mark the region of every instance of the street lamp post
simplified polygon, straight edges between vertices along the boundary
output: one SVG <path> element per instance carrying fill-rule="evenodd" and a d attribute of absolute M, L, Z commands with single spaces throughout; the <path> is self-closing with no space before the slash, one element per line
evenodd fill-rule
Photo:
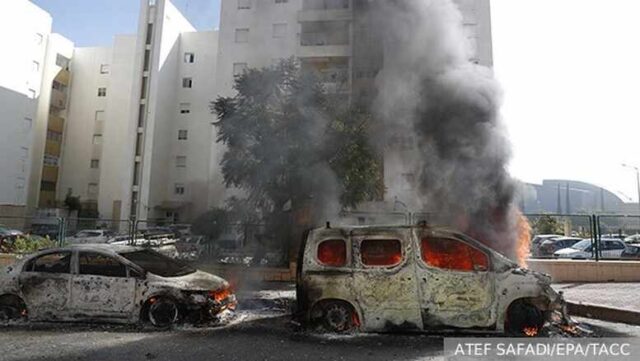
<path fill-rule="evenodd" d="M 634 170 L 636 174 L 637 189 L 638 195 L 638 203 L 639 211 L 638 215 L 640 218 L 640 170 L 638 167 L 626 164 L 622 164 L 623 167 L 630 168 Z"/>

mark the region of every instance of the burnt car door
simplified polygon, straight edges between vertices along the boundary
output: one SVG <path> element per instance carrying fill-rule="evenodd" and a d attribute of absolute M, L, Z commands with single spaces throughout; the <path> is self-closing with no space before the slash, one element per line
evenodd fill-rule
<path fill-rule="evenodd" d="M 44 254 L 36 257 L 26 263 L 19 277 L 19 287 L 28 309 L 30 318 L 52 320 L 67 318 L 70 304 L 70 290 L 72 251 L 59 251 Z"/>
<path fill-rule="evenodd" d="M 491 272 L 490 255 L 485 251 L 453 235 L 427 232 L 418 236 L 419 250 L 417 257 L 417 271 L 422 317 L 425 329 L 432 329 L 453 327 L 458 328 L 489 327 L 495 322 L 495 275 Z"/>
<path fill-rule="evenodd" d="M 112 255 L 93 251 L 82 251 L 78 253 L 77 272 L 73 276 L 71 287 L 72 306 L 78 318 L 120 317 L 125 318 L 129 317 L 135 306 L 136 279 L 128 276 L 128 270 L 126 265 Z"/>
<path fill-rule="evenodd" d="M 376 234 L 352 237 L 353 250 L 355 266 L 353 275 L 355 292 L 363 315 L 362 325 L 364 330 L 377 331 L 404 330 L 418 330 L 422 328 L 422 324 L 415 277 L 415 264 L 411 260 L 413 251 L 405 231 L 395 234 Z"/>

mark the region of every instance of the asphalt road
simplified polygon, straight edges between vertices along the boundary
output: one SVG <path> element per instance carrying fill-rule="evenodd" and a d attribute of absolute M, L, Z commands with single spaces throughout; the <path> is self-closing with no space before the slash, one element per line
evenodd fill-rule
<path fill-rule="evenodd" d="M 48 323 L 7 325 L 0 327 L 0 360 L 93 360 L 186 360 L 190 361 L 209 360 L 361 360 L 418 360 L 441 359 L 443 334 L 433 335 L 422 334 L 322 335 L 301 331 L 291 321 L 285 307 L 272 307 L 277 304 L 270 301 L 266 303 L 256 302 L 245 303 L 245 310 L 240 310 L 225 326 L 211 327 L 182 326 L 169 331 L 161 331 L 133 326 L 103 325 L 55 324 Z M 582 319 L 594 332 L 594 336 L 640 337 L 640 327 Z"/>

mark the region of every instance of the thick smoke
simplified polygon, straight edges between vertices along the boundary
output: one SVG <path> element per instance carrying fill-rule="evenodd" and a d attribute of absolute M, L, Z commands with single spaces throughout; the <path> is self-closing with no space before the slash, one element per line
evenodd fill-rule
<path fill-rule="evenodd" d="M 388 191 L 416 210 L 424 210 L 434 214 L 431 218 L 434 223 L 450 225 L 462 230 L 510 256 L 515 256 L 517 213 L 514 203 L 514 182 L 505 169 L 511 154 L 505 130 L 499 119 L 500 91 L 490 69 L 471 63 L 471 50 L 464 32 L 461 12 L 451 0 L 381 1 L 376 22 L 383 27 L 385 52 L 384 67 L 376 79 L 379 93 L 375 103 L 376 110 L 385 123 L 383 134 L 377 134 L 388 145 L 385 151 L 393 161 L 385 163 L 386 173 L 392 172 L 399 177 L 408 176 L 413 186 L 403 189 L 393 183 Z"/>

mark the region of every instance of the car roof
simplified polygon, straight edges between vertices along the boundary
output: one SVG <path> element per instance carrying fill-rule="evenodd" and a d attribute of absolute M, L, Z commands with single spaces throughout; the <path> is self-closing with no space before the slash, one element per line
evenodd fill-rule
<path fill-rule="evenodd" d="M 40 253 L 56 252 L 69 251 L 79 250 L 86 251 L 103 251 L 115 253 L 126 253 L 143 250 L 144 248 L 135 246 L 123 245 L 101 244 L 73 244 L 75 245 L 64 246 L 66 247 L 51 248 L 41 251 Z"/>

